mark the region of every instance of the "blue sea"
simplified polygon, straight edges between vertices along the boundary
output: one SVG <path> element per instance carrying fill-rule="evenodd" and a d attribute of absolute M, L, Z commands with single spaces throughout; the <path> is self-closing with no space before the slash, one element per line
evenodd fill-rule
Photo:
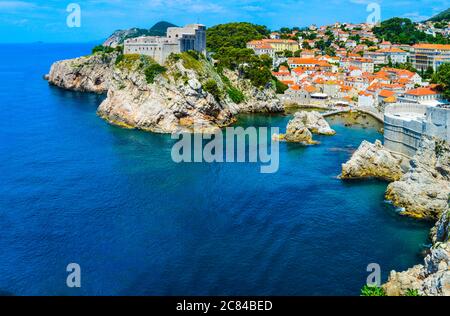
<path fill-rule="evenodd" d="M 261 174 L 259 163 L 174 163 L 171 158 L 172 140 L 170 136 L 122 129 L 109 125 L 96 115 L 96 109 L 105 96 L 65 91 L 48 85 L 43 79 L 53 61 L 89 54 L 92 44 L 25 44 L 20 45 L 0 45 L 0 100 L 2 117 L 0 127 L 0 294 L 7 295 L 358 295 L 369 274 L 366 270 L 368 263 L 379 263 L 384 282 L 390 271 L 407 269 L 421 261 L 421 253 L 428 241 L 429 224 L 400 217 L 391 206 L 383 202 L 386 183 L 378 181 L 343 182 L 337 179 L 341 166 L 364 139 L 371 141 L 383 138 L 375 128 L 345 127 L 343 123 L 332 123 L 338 134 L 333 137 L 316 137 L 322 144 L 312 147 L 280 143 L 280 170 L 273 174 Z M 289 116 L 248 115 L 239 117 L 238 126 L 271 126 L 285 128 Z M 81 288 L 68 288 L 66 267 L 71 262 L 81 266 Z"/>

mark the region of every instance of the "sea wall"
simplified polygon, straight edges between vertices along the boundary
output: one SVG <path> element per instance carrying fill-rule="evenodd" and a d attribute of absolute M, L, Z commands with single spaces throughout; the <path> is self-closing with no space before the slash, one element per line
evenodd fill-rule
<path fill-rule="evenodd" d="M 426 116 L 425 133 L 430 136 L 434 136 L 440 139 L 450 141 L 450 109 L 438 107 L 429 107 L 427 110 Z"/>
<path fill-rule="evenodd" d="M 422 137 L 427 136 L 434 137 L 446 141 L 450 141 L 450 131 L 448 127 L 450 126 L 450 109 L 439 107 L 433 107 L 421 104 L 407 103 L 400 103 L 387 106 L 385 111 L 384 120 L 384 143 L 385 147 L 392 151 L 397 152 L 413 157 L 417 150 L 420 146 Z"/>

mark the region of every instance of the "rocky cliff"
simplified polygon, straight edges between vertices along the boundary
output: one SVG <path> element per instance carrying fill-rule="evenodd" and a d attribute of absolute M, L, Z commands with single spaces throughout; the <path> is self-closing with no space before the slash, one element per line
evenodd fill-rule
<path fill-rule="evenodd" d="M 361 145 L 348 162 L 342 165 L 342 170 L 341 179 L 348 179 L 376 178 L 389 181 L 397 181 L 403 176 L 404 172 L 402 168 L 405 158 L 402 156 L 391 153 L 390 151 L 384 148 L 381 142 L 378 140 L 373 144 L 364 140 Z"/>
<path fill-rule="evenodd" d="M 234 115 L 245 112 L 278 112 L 284 110 L 272 87 L 260 88 L 253 87 L 249 81 L 238 77 L 236 73 L 230 71 L 218 72 L 213 65 L 202 56 L 186 53 L 173 56 L 163 68 L 147 57 L 135 55 L 99 54 L 55 63 L 46 77 L 51 84 L 67 89 L 100 93 L 107 92 L 107 99 L 99 106 L 98 114 L 110 123 L 123 127 L 163 133 L 169 133 L 177 131 L 185 131 L 212 132 L 216 129 L 234 122 Z"/>
<path fill-rule="evenodd" d="M 433 244 L 423 263 L 403 272 L 392 271 L 388 281 L 383 287 L 386 294 L 390 296 L 419 295 L 446 296 L 450 295 L 450 246 L 449 242 L 450 230 L 450 214 L 448 204 L 450 193 L 449 187 L 450 183 L 450 146 L 442 141 L 430 138 L 423 138 L 420 147 L 406 172 L 401 166 L 404 162 L 404 158 L 385 149 L 379 141 L 373 144 L 364 141 L 349 161 L 343 165 L 342 178 L 363 177 L 374 177 L 394 181 L 388 186 L 386 197 L 395 205 L 404 209 L 402 214 L 418 218 L 437 220 L 435 227 L 431 231 L 431 239 Z"/>
<path fill-rule="evenodd" d="M 442 214 L 439 220 L 432 231 L 433 246 L 424 260 L 424 263 L 413 267 L 403 272 L 397 272 L 392 270 L 388 282 L 382 286 L 388 296 L 401 296 L 408 295 L 408 292 L 415 291 L 418 295 L 427 296 L 450 296 L 450 245 L 449 240 L 450 226 L 449 221 L 450 213 L 447 209 Z"/>
<path fill-rule="evenodd" d="M 439 218 L 443 211 L 447 209 L 450 192 L 450 146 L 444 142 L 429 138 L 423 138 L 420 147 L 415 156 L 411 161 L 409 171 L 398 181 L 391 183 L 388 187 L 386 195 L 387 199 L 393 202 L 396 206 L 404 208 L 403 214 L 418 218 L 424 218 L 436 220 Z"/>
<path fill-rule="evenodd" d="M 115 62 L 117 58 L 117 53 L 112 53 L 110 54 L 99 54 L 67 60 L 59 61 L 52 65 L 49 74 L 45 76 L 46 80 L 51 84 L 65 89 L 77 91 L 100 93 L 105 93 L 109 90 Z"/>

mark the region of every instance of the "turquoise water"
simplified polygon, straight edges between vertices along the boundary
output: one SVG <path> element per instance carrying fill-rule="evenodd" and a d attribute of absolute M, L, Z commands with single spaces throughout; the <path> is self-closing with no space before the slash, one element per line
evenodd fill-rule
<path fill-rule="evenodd" d="M 0 293 L 15 295 L 308 295 L 357 295 L 367 276 L 366 267 L 371 262 L 380 263 L 384 280 L 392 269 L 403 270 L 421 261 L 420 253 L 427 241 L 429 225 L 400 217 L 383 200 L 386 183 L 375 181 L 345 183 L 337 179 L 341 164 L 347 160 L 363 139 L 373 141 L 382 137 L 374 128 L 346 127 L 339 122 L 332 126 L 339 132 L 335 137 L 317 137 L 321 142 L 320 146 L 306 147 L 284 143 L 280 144 L 280 170 L 274 174 L 260 174 L 259 164 L 174 164 L 170 155 L 174 141 L 168 136 L 120 129 L 107 124 L 94 114 L 102 96 L 64 91 L 48 85 L 42 78 L 53 61 L 88 54 L 91 45 L 34 45 L 0 45 L 0 97 L 3 116 L 0 126 L 0 172 L 2 179 L 0 190 Z M 239 118 L 238 126 L 277 126 L 283 129 L 290 117 L 250 115 Z M 66 288 L 66 265 L 72 262 L 80 264 L 82 271 L 82 286 L 79 290 Z"/>

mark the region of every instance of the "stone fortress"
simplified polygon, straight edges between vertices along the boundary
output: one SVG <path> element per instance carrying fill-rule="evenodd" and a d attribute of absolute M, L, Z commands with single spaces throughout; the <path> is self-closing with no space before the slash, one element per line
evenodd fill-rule
<path fill-rule="evenodd" d="M 191 24 L 184 27 L 168 27 L 166 37 L 152 36 L 146 36 L 124 40 L 124 54 L 137 54 L 146 55 L 151 57 L 160 64 L 164 64 L 166 60 L 171 53 L 179 53 L 191 50 L 206 54 L 206 26 L 199 24 Z"/>
<path fill-rule="evenodd" d="M 425 136 L 435 137 L 445 141 L 450 142 L 450 105 L 441 105 L 435 106 L 417 103 L 397 103 L 386 107 L 384 115 L 384 144 L 386 148 L 392 151 L 404 154 L 409 157 L 413 157 L 420 144 L 422 137 Z"/>

